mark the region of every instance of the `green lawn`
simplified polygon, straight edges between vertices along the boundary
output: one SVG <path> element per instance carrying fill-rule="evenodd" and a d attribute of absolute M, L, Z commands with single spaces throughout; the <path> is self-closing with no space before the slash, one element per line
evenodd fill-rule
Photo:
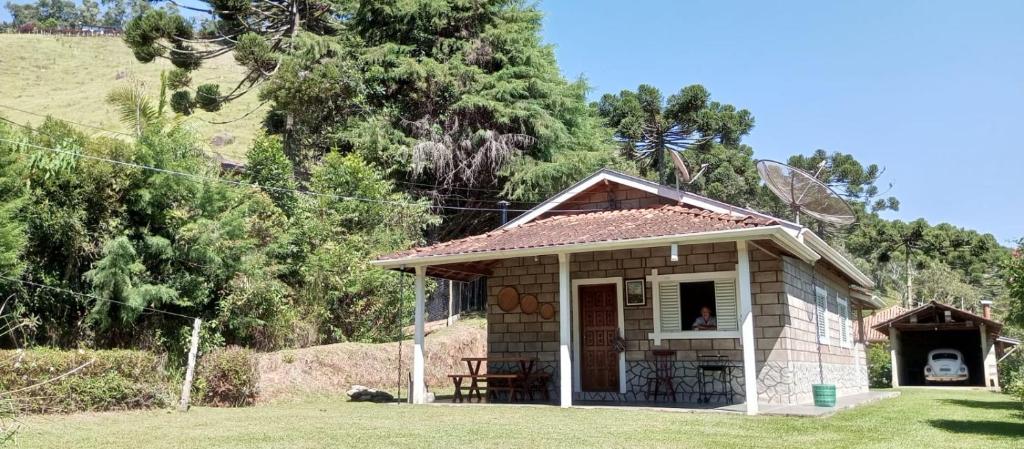
<path fill-rule="evenodd" d="M 395 447 L 435 447 L 452 449 L 466 447 L 563 447 L 812 448 L 1024 448 L 1024 424 L 1019 403 L 1004 395 L 980 391 L 904 390 L 902 396 L 843 412 L 829 418 L 792 418 L 609 409 L 561 410 L 555 407 L 476 406 L 404 406 L 347 403 L 339 399 L 315 399 L 243 409 L 195 408 L 187 414 L 161 411 L 34 417 L 25 420 L 18 439 L 21 448 L 180 447 L 246 448 Z"/>

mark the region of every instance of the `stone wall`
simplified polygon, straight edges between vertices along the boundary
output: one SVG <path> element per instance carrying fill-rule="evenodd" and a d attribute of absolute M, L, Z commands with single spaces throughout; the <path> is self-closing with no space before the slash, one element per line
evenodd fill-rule
<path fill-rule="evenodd" d="M 855 341 L 851 331 L 850 344 L 843 346 L 840 340 L 840 329 L 842 318 L 839 313 L 838 298 L 842 297 L 848 300 L 850 316 L 859 317 L 859 311 L 850 299 L 849 282 L 844 282 L 836 272 L 819 264 L 813 266 L 793 258 L 783 257 L 783 277 L 791 325 L 785 331 L 788 348 L 789 369 L 794 377 L 796 385 L 807 386 L 791 393 L 791 401 L 806 402 L 813 398 L 809 385 L 822 382 L 836 384 L 838 396 L 867 392 L 868 385 L 865 348 Z M 827 294 L 827 309 L 828 331 L 826 343 L 819 345 L 815 317 L 816 313 L 815 286 L 825 287 Z M 859 324 L 854 319 L 851 329 Z"/>
<path fill-rule="evenodd" d="M 495 266 L 488 280 L 488 354 L 492 357 L 523 357 L 536 359 L 538 368 L 552 374 L 551 393 L 556 398 L 558 391 L 559 315 L 558 310 L 558 264 L 556 256 L 504 259 Z M 792 403 L 809 399 L 811 382 L 802 383 L 810 374 L 803 364 L 812 360 L 817 371 L 816 358 L 808 359 L 808 350 L 817 356 L 816 345 L 807 346 L 807 339 L 814 343 L 813 324 L 808 327 L 806 316 L 791 316 L 792 312 L 805 313 L 804 306 L 793 303 L 793 286 L 786 284 L 787 276 L 794 277 L 792 266 L 785 272 L 783 260 L 760 250 L 750 252 L 755 342 L 760 401 L 772 403 Z M 646 399 L 645 386 L 653 371 L 653 349 L 670 349 L 676 352 L 677 389 L 683 393 L 681 400 L 694 400 L 697 390 L 695 361 L 700 353 L 720 354 L 735 364 L 731 379 L 738 403 L 744 400 L 742 380 L 742 350 L 739 339 L 664 339 L 659 347 L 648 336 L 654 329 L 651 284 L 645 284 L 645 305 L 623 307 L 626 371 L 626 393 L 584 394 L 581 399 L 633 401 Z M 572 254 L 570 261 L 571 280 L 620 277 L 625 280 L 645 278 L 655 268 L 661 274 L 694 273 L 736 270 L 737 258 L 735 242 L 713 244 L 679 245 L 679 262 L 672 262 L 669 257 L 670 247 L 660 247 Z M 497 304 L 497 293 L 504 286 L 513 286 L 522 294 L 534 294 L 541 305 L 552 304 L 556 314 L 551 320 L 543 320 L 538 313 L 524 315 L 519 308 L 504 313 Z M 860 370 L 852 366 L 848 375 L 843 368 L 854 363 L 853 350 L 830 347 L 825 365 L 836 364 L 836 369 L 827 369 L 840 386 L 840 395 L 861 388 L 839 380 L 853 377 Z M 509 366 L 490 366 L 490 370 L 508 370 Z M 793 325 L 801 328 L 791 335 Z M 865 368 L 862 384 L 867 381 Z"/>

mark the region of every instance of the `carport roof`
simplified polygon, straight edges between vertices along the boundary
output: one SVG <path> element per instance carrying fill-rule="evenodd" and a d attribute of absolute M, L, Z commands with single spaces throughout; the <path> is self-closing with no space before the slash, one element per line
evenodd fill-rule
<path fill-rule="evenodd" d="M 910 329 L 917 328 L 933 330 L 940 329 L 953 329 L 966 327 L 972 324 L 985 324 L 988 333 L 997 336 L 1001 332 L 1002 324 L 998 322 L 946 304 L 933 301 L 874 325 L 872 329 L 884 333 L 886 328 L 893 327 Z M 951 320 L 947 321 L 944 314 L 949 310 Z M 915 316 L 919 317 L 915 323 L 911 319 Z M 927 315 L 929 310 L 935 313 Z"/>

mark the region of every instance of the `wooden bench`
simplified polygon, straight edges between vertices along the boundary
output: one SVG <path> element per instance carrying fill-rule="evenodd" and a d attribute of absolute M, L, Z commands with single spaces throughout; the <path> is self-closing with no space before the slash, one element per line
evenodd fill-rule
<path fill-rule="evenodd" d="M 453 382 L 455 389 L 452 402 L 464 402 L 466 398 L 462 393 L 463 386 L 462 385 L 465 378 L 469 378 L 473 381 L 468 388 L 468 392 L 469 400 L 472 400 L 474 391 L 477 396 L 477 401 L 482 403 L 483 395 L 479 385 L 483 383 L 487 391 L 487 396 L 489 400 L 496 399 L 499 392 L 508 392 L 510 401 L 516 393 L 517 387 L 521 376 L 517 374 L 449 374 L 448 376 Z"/>

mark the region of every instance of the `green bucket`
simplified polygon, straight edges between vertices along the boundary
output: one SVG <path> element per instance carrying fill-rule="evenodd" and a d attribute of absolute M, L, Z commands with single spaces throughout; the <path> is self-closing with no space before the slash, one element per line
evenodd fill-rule
<path fill-rule="evenodd" d="M 815 406 L 822 407 L 834 407 L 836 404 L 836 388 L 834 384 L 812 384 L 814 402 Z"/>

